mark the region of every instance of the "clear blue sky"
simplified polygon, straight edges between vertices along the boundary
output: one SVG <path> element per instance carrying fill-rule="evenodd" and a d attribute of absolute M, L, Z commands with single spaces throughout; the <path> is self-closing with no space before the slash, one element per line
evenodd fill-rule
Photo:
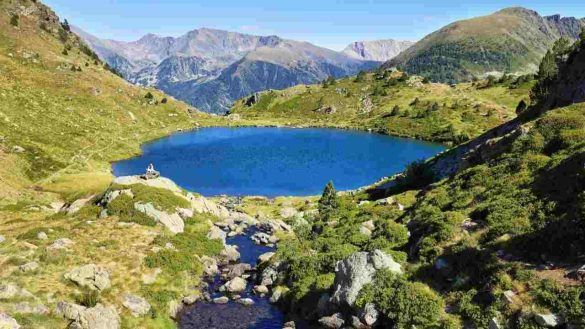
<path fill-rule="evenodd" d="M 518 0 L 512 1 L 496 0 L 488 1 L 478 0 L 458 1 L 410 0 L 404 1 L 382 0 L 165 0 L 42 0 L 63 18 L 67 18 L 70 22 L 99 37 L 130 41 L 149 33 L 166 36 L 177 36 L 195 28 L 207 27 L 260 35 L 278 35 L 285 38 L 308 41 L 318 45 L 339 50 L 352 41 L 389 38 L 415 40 L 455 20 L 488 14 L 505 7 L 521 6 L 536 10 L 543 15 L 559 14 L 566 16 L 585 17 L 585 6 L 583 0 Z"/>

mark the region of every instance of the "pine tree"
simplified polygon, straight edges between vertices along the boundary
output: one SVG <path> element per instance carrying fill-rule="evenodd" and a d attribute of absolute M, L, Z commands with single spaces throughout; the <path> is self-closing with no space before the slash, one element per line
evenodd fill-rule
<path fill-rule="evenodd" d="M 523 100 L 521 100 L 518 105 L 516 109 L 516 114 L 518 115 L 525 111 L 527 107 L 527 105 L 525 101 Z"/>
<path fill-rule="evenodd" d="M 65 31 L 70 32 L 71 30 L 70 26 L 67 19 L 66 18 L 62 24 L 62 27 Z"/>
<path fill-rule="evenodd" d="M 15 14 L 14 13 L 11 17 L 10 22 L 11 25 L 16 27 L 19 26 L 19 16 Z"/>
<path fill-rule="evenodd" d="M 318 209 L 321 217 L 327 218 L 331 213 L 333 211 L 339 207 L 339 200 L 334 186 L 331 180 L 325 187 L 321 198 L 318 203 Z"/>

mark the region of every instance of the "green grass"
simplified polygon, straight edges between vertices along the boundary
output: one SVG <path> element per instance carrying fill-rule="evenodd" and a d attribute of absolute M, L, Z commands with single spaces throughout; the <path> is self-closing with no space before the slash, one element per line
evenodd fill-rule
<path fill-rule="evenodd" d="M 363 75 L 359 80 L 353 77 L 338 80 L 332 85 L 325 87 L 323 85 L 299 86 L 280 91 L 270 91 L 262 93 L 259 101 L 250 107 L 246 106 L 244 99 L 237 102 L 230 112 L 240 114 L 243 124 L 255 123 L 268 125 L 275 124 L 301 126 L 333 127 L 369 130 L 392 135 L 455 144 L 468 140 L 491 128 L 511 119 L 515 116 L 515 109 L 520 100 L 527 98 L 532 82 L 524 82 L 517 86 L 510 80 L 486 88 L 484 83 L 472 84 L 461 84 L 454 87 L 438 84 L 424 84 L 417 78 L 410 79 L 397 73 L 372 73 Z M 334 107 L 336 111 L 330 115 L 319 109 Z"/>

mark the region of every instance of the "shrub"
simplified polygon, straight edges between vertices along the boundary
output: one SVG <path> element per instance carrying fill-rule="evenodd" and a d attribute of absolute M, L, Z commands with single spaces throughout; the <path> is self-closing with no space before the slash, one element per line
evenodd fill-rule
<path fill-rule="evenodd" d="M 365 286 L 362 290 L 356 302 L 358 306 L 364 307 L 366 303 L 374 303 L 380 312 L 393 323 L 393 327 L 402 329 L 411 328 L 415 326 L 423 328 L 436 327 L 440 327 L 441 321 L 443 317 L 444 302 L 439 296 L 426 285 L 416 282 L 409 282 L 404 278 L 396 275 L 388 271 L 379 271 L 376 275 L 374 282 Z"/>
<path fill-rule="evenodd" d="M 119 217 L 123 221 L 136 223 L 140 225 L 147 226 L 156 226 L 156 221 L 150 217 L 141 212 L 136 210 L 134 205 L 135 201 L 130 197 L 126 195 L 121 195 L 108 204 L 108 211 L 110 215 L 114 215 Z"/>
<path fill-rule="evenodd" d="M 406 169 L 402 176 L 398 177 L 398 183 L 403 187 L 413 189 L 418 189 L 423 187 L 433 182 L 434 180 L 434 174 L 430 168 L 426 164 L 424 160 L 418 160 L 420 161 L 415 161 L 407 165 Z"/>
<path fill-rule="evenodd" d="M 143 97 L 148 100 L 152 100 L 154 99 L 154 95 L 150 92 L 147 92 L 145 96 Z"/>
<path fill-rule="evenodd" d="M 90 308 L 94 307 L 99 303 L 101 298 L 100 295 L 99 291 L 91 289 L 85 289 L 82 293 L 82 294 L 78 296 L 77 301 L 77 303 L 83 306 Z"/>
<path fill-rule="evenodd" d="M 13 14 L 12 16 L 11 14 L 10 24 L 13 26 L 18 27 L 19 25 L 19 16 L 15 14 Z"/>
<path fill-rule="evenodd" d="M 166 104 L 168 101 L 169 100 L 165 97 L 166 98 L 162 98 L 161 102 L 162 104 Z"/>
<path fill-rule="evenodd" d="M 320 216 L 326 218 L 335 210 L 339 207 L 339 200 L 333 182 L 329 182 L 325 187 L 321 197 L 318 203 L 318 208 Z"/>

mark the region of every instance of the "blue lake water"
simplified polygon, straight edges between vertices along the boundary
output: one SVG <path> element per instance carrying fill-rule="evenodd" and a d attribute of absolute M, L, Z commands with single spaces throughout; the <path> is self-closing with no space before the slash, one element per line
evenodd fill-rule
<path fill-rule="evenodd" d="M 283 195 L 299 196 L 320 194 L 325 184 L 332 179 L 338 191 L 352 189 L 372 183 L 382 177 L 402 171 L 407 164 L 415 160 L 430 157 L 445 149 L 443 145 L 364 132 L 332 129 L 256 128 L 221 128 L 206 128 L 194 131 L 175 134 L 144 145 L 142 156 L 118 162 L 113 165 L 114 175 L 119 176 L 142 174 L 149 163 L 153 163 L 162 175 L 173 180 L 185 189 L 209 196 L 224 194 L 237 196 L 248 195 L 261 195 L 271 197 Z"/>

